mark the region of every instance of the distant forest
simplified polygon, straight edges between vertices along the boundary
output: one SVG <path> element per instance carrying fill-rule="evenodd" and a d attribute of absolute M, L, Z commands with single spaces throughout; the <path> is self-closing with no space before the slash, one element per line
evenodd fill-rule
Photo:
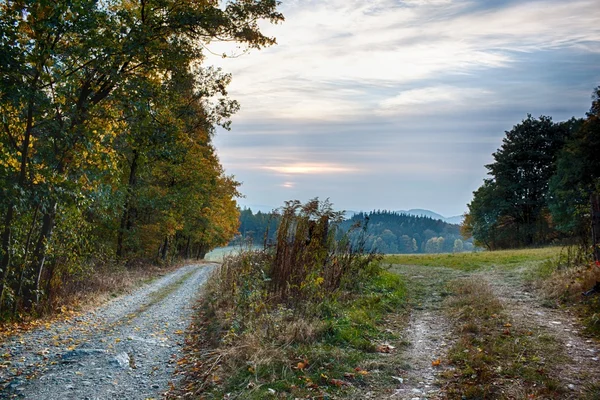
<path fill-rule="evenodd" d="M 471 251 L 475 248 L 471 240 L 464 240 L 461 236 L 459 225 L 451 224 L 430 217 L 409 215 L 391 211 L 380 210 L 367 213 L 359 213 L 339 224 L 339 235 L 347 232 L 356 224 L 366 225 L 367 231 L 366 243 L 367 249 L 372 249 L 387 254 L 432 253 Z M 254 214 L 251 209 L 245 209 L 240 211 L 240 235 L 229 244 L 238 245 L 244 243 L 262 246 L 265 242 L 269 243 L 274 241 L 279 219 L 277 214 L 258 212 Z"/>

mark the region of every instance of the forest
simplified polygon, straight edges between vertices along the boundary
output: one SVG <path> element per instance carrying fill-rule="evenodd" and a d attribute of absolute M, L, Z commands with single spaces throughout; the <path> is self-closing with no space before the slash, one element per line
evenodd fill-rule
<path fill-rule="evenodd" d="M 240 108 L 237 102 L 229 98 L 226 90 L 232 76 L 204 64 L 206 46 L 213 41 L 237 42 L 241 49 L 258 49 L 274 44 L 276 39 L 263 35 L 258 27 L 261 20 L 277 23 L 283 19 L 274 0 L 229 2 L 225 8 L 212 1 L 32 1 L 0 2 L 0 223 L 0 317 L 4 318 L 47 308 L 70 285 L 86 279 L 99 265 L 116 264 L 130 265 L 136 260 L 152 260 L 165 263 L 176 257 L 202 256 L 210 248 L 227 243 L 238 229 L 238 212 L 235 201 L 240 183 L 224 173 L 211 141 L 217 126 L 229 128 L 230 116 Z"/>
<path fill-rule="evenodd" d="M 564 243 L 576 243 L 586 247 L 591 243 L 596 244 L 600 242 L 600 200 L 600 86 L 593 90 L 591 107 L 585 118 L 575 118 L 562 122 L 555 122 L 548 116 L 534 118 L 530 115 L 507 132 L 500 148 L 493 154 L 494 162 L 486 166 L 490 177 L 475 191 L 462 227 L 464 237 L 474 237 L 475 243 L 491 250 L 537 246 Z M 595 246 L 595 259 L 600 260 L 599 248 Z"/>
<path fill-rule="evenodd" d="M 350 238 L 357 238 L 360 232 L 365 229 L 364 244 L 367 249 L 387 254 L 438 253 L 472 251 L 474 247 L 472 240 L 464 240 L 461 235 L 459 226 L 425 216 L 417 216 L 383 210 L 378 210 L 366 213 L 362 212 L 340 223 L 338 229 L 338 239 L 350 231 Z M 271 213 L 265 213 L 258 211 L 255 215 L 252 210 L 247 208 L 240 211 L 240 234 L 230 244 L 237 245 L 250 243 L 257 246 L 267 245 L 275 241 L 280 216 L 277 212 Z"/>

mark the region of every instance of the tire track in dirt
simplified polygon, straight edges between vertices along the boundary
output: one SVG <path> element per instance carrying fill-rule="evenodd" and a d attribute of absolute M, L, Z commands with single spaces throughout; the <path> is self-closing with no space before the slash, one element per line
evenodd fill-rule
<path fill-rule="evenodd" d="M 577 399 L 584 395 L 585 386 L 600 379 L 600 342 L 586 337 L 582 334 L 583 327 L 574 314 L 566 310 L 543 307 L 541 299 L 524 285 L 520 275 L 523 271 L 488 270 L 477 273 L 478 277 L 487 281 L 497 297 L 504 305 L 508 313 L 523 326 L 533 327 L 551 336 L 560 344 L 567 360 L 563 363 L 559 363 L 549 366 L 569 394 L 567 399 Z"/>
<path fill-rule="evenodd" d="M 446 284 L 450 281 L 465 276 L 462 272 L 446 268 L 403 265 L 396 265 L 393 270 L 403 276 L 408 283 L 413 299 L 413 304 L 410 318 L 403 337 L 407 345 L 402 351 L 401 356 L 406 364 L 401 376 L 397 377 L 398 383 L 397 387 L 390 398 L 396 399 L 422 400 L 444 398 L 441 389 L 437 384 L 438 377 L 441 373 L 449 368 L 443 361 L 448 350 L 454 342 L 452 334 L 452 326 L 442 309 L 444 299 L 448 294 L 446 290 Z"/>

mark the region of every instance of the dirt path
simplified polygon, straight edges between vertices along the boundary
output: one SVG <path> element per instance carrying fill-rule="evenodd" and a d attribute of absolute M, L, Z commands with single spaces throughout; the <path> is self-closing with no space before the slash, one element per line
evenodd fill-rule
<path fill-rule="evenodd" d="M 405 360 L 406 365 L 402 374 L 398 379 L 398 385 L 390 399 L 436 399 L 442 396 L 440 389 L 436 384 L 439 374 L 448 367 L 442 362 L 449 347 L 453 342 L 451 323 L 447 319 L 442 309 L 444 299 L 448 294 L 445 286 L 448 281 L 462 277 L 463 273 L 445 268 L 398 265 L 393 270 L 405 278 L 411 291 L 412 310 L 408 325 L 403 335 L 403 339 L 406 344 L 400 356 Z"/>
<path fill-rule="evenodd" d="M 129 295 L 118 298 L 92 312 L 77 318 L 13 337 L 0 345 L 0 398 L 16 398 L 53 400 L 64 399 L 146 399 L 159 398 L 173 383 L 173 371 L 184 341 L 183 334 L 189 322 L 193 300 L 215 265 L 189 265 L 161 278 Z"/>
<path fill-rule="evenodd" d="M 598 342 L 587 338 L 581 334 L 582 327 L 574 315 L 565 310 L 553 309 L 541 306 L 542 300 L 523 283 L 523 270 L 512 270 L 492 269 L 469 273 L 456 271 L 446 268 L 397 265 L 393 270 L 405 277 L 412 292 L 413 302 L 410 319 L 402 337 L 407 346 L 401 352 L 400 356 L 406 364 L 397 378 L 398 384 L 393 394 L 388 398 L 413 400 L 436 399 L 444 399 L 448 397 L 440 386 L 444 381 L 439 374 L 452 367 L 447 365 L 445 359 L 448 351 L 454 343 L 453 326 L 444 310 L 444 299 L 450 294 L 445 291 L 447 283 L 456 279 L 472 277 L 488 282 L 497 297 L 511 316 L 520 326 L 529 327 L 540 335 L 548 335 L 557 342 L 563 354 L 560 364 L 547 366 L 566 391 L 565 399 L 581 399 L 587 385 L 600 379 L 600 347 Z M 438 359 L 442 361 L 440 366 L 433 365 Z"/>
<path fill-rule="evenodd" d="M 552 366 L 557 378 L 569 393 L 568 398 L 581 398 L 586 385 L 600 378 L 600 342 L 582 336 L 583 327 L 572 312 L 566 309 L 555 309 L 541 306 L 542 300 L 524 284 L 521 275 L 524 270 L 496 270 L 480 271 L 477 275 L 489 283 L 498 299 L 502 302 L 511 316 L 523 326 L 528 326 L 552 337 L 559 343 L 565 355 L 565 362 Z"/>

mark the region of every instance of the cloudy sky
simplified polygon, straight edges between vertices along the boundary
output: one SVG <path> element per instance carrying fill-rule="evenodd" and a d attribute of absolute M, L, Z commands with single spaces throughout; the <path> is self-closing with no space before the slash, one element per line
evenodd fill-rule
<path fill-rule="evenodd" d="M 234 75 L 229 94 L 241 103 L 242 109 L 234 118 L 231 132 L 219 131 L 215 140 L 224 169 L 243 183 L 241 206 L 279 206 L 290 199 L 330 198 L 336 208 L 354 210 L 427 208 L 446 216 L 462 214 L 487 172 L 483 165 L 491 161 L 491 153 L 499 147 L 504 133 L 531 113 L 535 116 L 550 115 L 557 121 L 584 116 L 591 103 L 591 92 L 600 82 L 600 0 L 538 1 L 508 0 L 282 0 L 281 9 L 287 21 L 275 26 L 265 26 L 264 32 L 277 38 L 277 46 L 231 58 L 210 57 L 207 61 Z M 209 48 L 216 53 L 232 51 L 216 44 Z"/>

